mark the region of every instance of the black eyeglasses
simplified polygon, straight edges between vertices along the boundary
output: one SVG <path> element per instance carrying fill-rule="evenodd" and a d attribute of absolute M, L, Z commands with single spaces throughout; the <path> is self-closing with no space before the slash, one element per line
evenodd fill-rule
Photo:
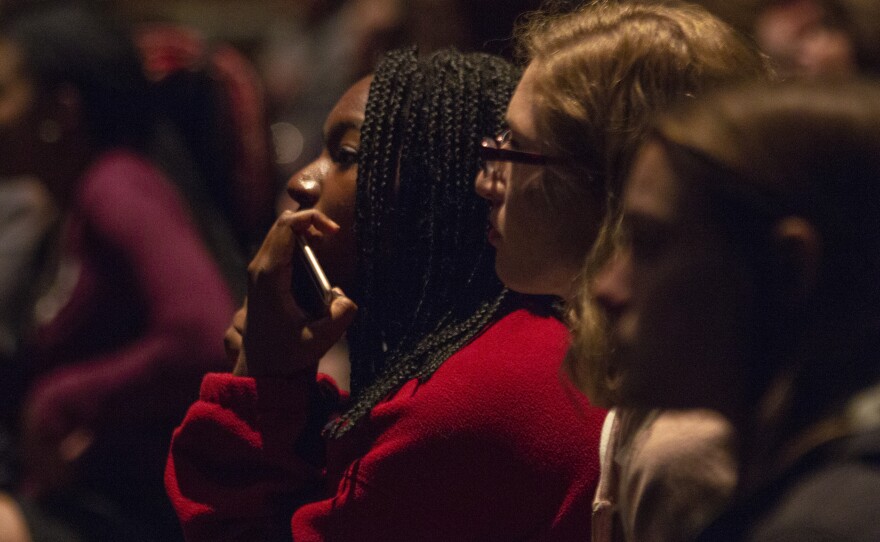
<path fill-rule="evenodd" d="M 480 167 L 485 175 L 490 176 L 494 174 L 496 170 L 496 163 L 501 162 L 511 162 L 535 165 L 545 165 L 551 161 L 551 158 L 542 154 L 502 148 L 510 141 L 511 135 L 511 130 L 506 130 L 495 137 L 485 137 L 481 140 L 479 151 Z"/>

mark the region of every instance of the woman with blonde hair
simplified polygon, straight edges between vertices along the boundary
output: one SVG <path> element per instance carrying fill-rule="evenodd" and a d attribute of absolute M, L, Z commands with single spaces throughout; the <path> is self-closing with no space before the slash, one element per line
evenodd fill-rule
<path fill-rule="evenodd" d="M 534 16 L 520 33 L 520 46 L 529 63 L 508 107 L 506 132 L 482 142 L 483 169 L 476 179 L 476 192 L 492 203 L 490 241 L 496 247 L 496 272 L 508 288 L 525 293 L 554 295 L 569 303 L 570 325 L 578 331 L 570 368 L 573 378 L 596 404 L 614 406 L 614 369 L 606 365 L 605 330 L 586 290 L 580 287 L 611 254 L 618 217 L 620 186 L 655 114 L 676 103 L 727 83 L 767 76 L 766 61 L 750 41 L 700 7 L 683 4 L 652 5 L 594 2 L 568 14 Z M 658 539 L 668 533 L 644 517 L 682 520 L 673 528 L 686 535 L 722 502 L 732 482 L 722 474 L 733 470 L 725 453 L 715 463 L 722 473 L 695 468 L 697 480 L 662 480 L 664 491 L 681 484 L 703 487 L 711 480 L 713 499 L 696 499 L 662 493 L 648 504 L 643 499 L 646 481 L 640 474 L 618 481 L 621 488 L 631 481 L 635 490 L 620 495 L 622 502 L 615 508 L 629 539 Z M 618 496 L 617 471 L 631 464 L 622 454 L 623 465 L 615 465 L 615 446 L 603 453 L 603 479 L 596 502 L 593 529 L 597 536 L 610 536 L 610 511 Z M 725 450 L 726 424 L 700 413 L 675 422 L 675 430 L 687 428 L 695 441 L 710 440 L 710 448 Z M 626 452 L 647 416 L 648 412 L 632 411 L 624 415 L 622 434 L 611 441 Z M 608 429 L 620 431 L 614 423 L 605 422 Z M 650 508 L 662 502 L 662 512 Z M 663 457 L 646 450 L 649 457 Z"/>

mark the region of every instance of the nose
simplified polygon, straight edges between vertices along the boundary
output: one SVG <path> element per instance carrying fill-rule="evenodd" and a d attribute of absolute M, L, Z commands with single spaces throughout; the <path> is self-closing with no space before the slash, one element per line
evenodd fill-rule
<path fill-rule="evenodd" d="M 299 205 L 299 209 L 306 209 L 314 207 L 320 199 L 322 187 L 322 179 L 318 168 L 313 165 L 310 165 L 293 175 L 287 183 L 287 190 L 290 197 Z"/>
<path fill-rule="evenodd" d="M 475 190 L 478 195 L 483 198 L 490 201 L 502 201 L 504 193 L 504 184 L 496 169 L 483 167 L 478 172 L 475 181 Z"/>
<path fill-rule="evenodd" d="M 614 323 L 631 300 L 631 272 L 628 251 L 624 249 L 618 249 L 596 275 L 591 282 L 591 287 L 595 299 L 610 321 Z"/>

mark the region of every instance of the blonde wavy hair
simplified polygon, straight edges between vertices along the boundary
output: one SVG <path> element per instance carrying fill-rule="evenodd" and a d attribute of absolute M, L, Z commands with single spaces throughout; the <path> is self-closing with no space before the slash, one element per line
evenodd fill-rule
<path fill-rule="evenodd" d="M 545 153 L 561 159 L 546 171 L 545 192 L 549 206 L 568 233 L 565 248 L 585 259 L 578 296 L 568 301 L 568 312 L 574 340 L 564 367 L 573 381 L 597 404 L 613 403 L 614 371 L 607 365 L 608 351 L 604 321 L 589 292 L 589 281 L 613 253 L 621 186 L 636 151 L 645 138 L 654 116 L 677 102 L 731 82 L 768 77 L 768 61 L 748 39 L 701 7 L 682 3 L 646 4 L 596 1 L 566 14 L 543 12 L 530 15 L 517 31 L 519 51 L 535 74 L 534 99 L 536 123 Z"/>

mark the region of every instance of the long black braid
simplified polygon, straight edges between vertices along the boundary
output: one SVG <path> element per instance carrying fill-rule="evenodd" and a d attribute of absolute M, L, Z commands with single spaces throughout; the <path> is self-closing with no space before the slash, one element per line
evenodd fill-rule
<path fill-rule="evenodd" d="M 507 311 L 504 289 L 494 272 L 494 255 L 486 240 L 488 204 L 474 193 L 473 183 L 478 167 L 477 148 L 481 137 L 501 131 L 504 113 L 520 74 L 517 68 L 494 56 L 445 50 L 420 60 L 413 48 L 389 53 L 379 65 L 371 85 L 362 129 L 357 188 L 358 285 L 359 315 L 348 334 L 351 351 L 353 406 L 328 428 L 329 436 L 340 437 L 394 389 L 414 377 L 424 381 L 449 357 Z"/>

